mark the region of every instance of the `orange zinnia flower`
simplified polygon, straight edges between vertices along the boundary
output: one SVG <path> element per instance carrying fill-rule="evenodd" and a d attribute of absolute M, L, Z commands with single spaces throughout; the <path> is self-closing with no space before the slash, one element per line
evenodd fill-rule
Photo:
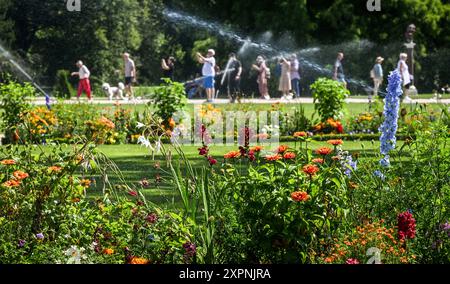
<path fill-rule="evenodd" d="M 283 158 L 287 160 L 291 159 L 295 159 L 296 155 L 294 154 L 296 153 L 288 152 L 284 154 Z"/>
<path fill-rule="evenodd" d="M 225 160 L 226 159 L 230 159 L 239 158 L 240 156 L 240 152 L 238 151 L 232 151 L 224 155 Z"/>
<path fill-rule="evenodd" d="M 86 179 L 84 179 L 80 181 L 80 185 L 81 185 L 86 188 L 90 187 L 91 183 L 91 181 Z"/>
<path fill-rule="evenodd" d="M 331 153 L 332 153 L 333 150 L 327 147 L 324 147 L 320 148 L 316 150 L 316 154 L 317 154 L 325 156 Z"/>
<path fill-rule="evenodd" d="M 300 202 L 309 200 L 310 196 L 306 193 L 308 192 L 293 192 L 291 195 L 292 200 L 297 201 L 295 202 Z"/>
<path fill-rule="evenodd" d="M 173 129 L 176 125 L 176 123 L 174 119 L 172 117 L 169 121 L 169 126 Z"/>
<path fill-rule="evenodd" d="M 302 131 L 300 132 L 295 132 L 293 136 L 298 138 L 299 137 L 307 137 L 308 135 L 306 132 Z"/>
<path fill-rule="evenodd" d="M 324 159 L 320 158 L 316 158 L 312 160 L 313 163 L 322 164 L 324 163 Z"/>
<path fill-rule="evenodd" d="M 276 161 L 282 159 L 282 156 L 279 154 L 275 154 L 273 155 L 269 155 L 264 158 L 268 161 Z"/>
<path fill-rule="evenodd" d="M 30 176 L 29 175 L 29 174 L 22 171 L 15 171 L 13 174 L 14 177 L 18 180 L 22 180 Z"/>
<path fill-rule="evenodd" d="M 256 152 L 254 153 L 260 152 L 262 151 L 264 147 L 262 146 L 253 146 L 255 147 L 251 147 L 250 150 L 251 151 Z"/>
<path fill-rule="evenodd" d="M 112 255 L 114 252 L 114 250 L 110 248 L 106 248 L 108 249 L 104 249 L 103 253 L 107 255 Z"/>
<path fill-rule="evenodd" d="M 282 154 L 287 151 L 289 147 L 286 145 L 280 145 L 278 148 L 277 152 L 279 153 L 277 154 Z"/>
<path fill-rule="evenodd" d="M 63 169 L 61 167 L 57 166 L 51 166 L 53 167 L 49 167 L 48 170 L 51 172 L 59 172 Z"/>
<path fill-rule="evenodd" d="M 150 262 L 150 261 L 144 258 L 132 257 L 130 263 L 131 264 L 137 264 L 137 265 L 141 264 L 142 265 L 151 263 Z"/>
<path fill-rule="evenodd" d="M 337 140 L 331 140 L 327 141 L 327 143 L 332 145 L 335 146 L 341 145 L 343 144 L 343 140 L 339 139 L 335 139 Z"/>
<path fill-rule="evenodd" d="M 311 176 L 315 175 L 319 170 L 319 168 L 315 165 L 314 165 L 308 164 L 310 165 L 305 165 L 303 168 L 303 172 Z"/>
<path fill-rule="evenodd" d="M 7 160 L 2 160 L 1 163 L 3 165 L 12 165 L 16 164 L 15 160 L 9 159 Z"/>
<path fill-rule="evenodd" d="M 21 182 L 22 181 L 16 180 L 10 180 L 5 182 L 4 181 L 3 186 L 8 187 L 16 187 L 20 186 Z"/>
<path fill-rule="evenodd" d="M 77 203 L 81 201 L 81 199 L 79 198 L 74 198 L 70 201 L 73 203 Z"/>

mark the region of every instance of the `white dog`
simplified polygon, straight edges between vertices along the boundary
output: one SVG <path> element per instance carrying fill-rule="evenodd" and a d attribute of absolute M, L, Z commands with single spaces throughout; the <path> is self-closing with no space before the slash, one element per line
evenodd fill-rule
<path fill-rule="evenodd" d="M 123 100 L 124 99 L 123 94 L 124 89 L 125 91 L 125 87 L 123 83 L 119 83 L 118 86 L 119 87 L 111 87 L 108 83 L 104 83 L 102 86 L 102 89 L 109 98 L 110 102 L 113 98 L 114 97 L 116 97 L 116 99 L 120 99 L 119 98 Z"/>

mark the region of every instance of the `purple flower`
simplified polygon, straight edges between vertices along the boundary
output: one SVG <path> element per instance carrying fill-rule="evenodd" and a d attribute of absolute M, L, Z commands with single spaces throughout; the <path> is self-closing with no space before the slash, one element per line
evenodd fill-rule
<path fill-rule="evenodd" d="M 385 177 L 386 178 L 384 174 L 379 170 L 377 170 L 373 172 L 374 176 L 379 178 L 383 181 L 385 181 Z"/>
<path fill-rule="evenodd" d="M 26 243 L 26 241 L 21 239 L 21 240 L 18 241 L 18 247 L 24 247 Z"/>
<path fill-rule="evenodd" d="M 43 233 L 38 233 L 37 235 L 36 233 L 36 238 L 40 240 L 43 240 L 44 238 L 44 237 Z"/>
<path fill-rule="evenodd" d="M 442 231 L 443 231 L 448 234 L 448 237 L 450 237 L 450 223 L 448 222 L 446 222 L 446 223 L 442 225 Z"/>
<path fill-rule="evenodd" d="M 380 151 L 384 158 L 379 162 L 385 167 L 390 166 L 389 159 L 389 152 L 395 148 L 396 142 L 396 133 L 398 128 L 399 104 L 400 106 L 399 97 L 403 94 L 401 86 L 402 84 L 400 73 L 396 70 L 391 73 L 388 79 L 388 87 L 387 89 L 388 93 L 385 98 L 384 114 L 385 120 L 378 130 L 381 132 L 380 141 L 381 142 Z"/>
<path fill-rule="evenodd" d="M 194 244 L 190 242 L 185 242 L 187 243 L 183 244 L 183 248 L 185 249 L 185 256 L 187 256 L 191 257 L 195 256 L 196 252 L 196 248 L 195 244 Z"/>
<path fill-rule="evenodd" d="M 153 224 L 157 222 L 158 218 L 157 214 L 153 213 L 149 214 L 146 218 L 147 222 L 150 222 L 148 223 Z"/>

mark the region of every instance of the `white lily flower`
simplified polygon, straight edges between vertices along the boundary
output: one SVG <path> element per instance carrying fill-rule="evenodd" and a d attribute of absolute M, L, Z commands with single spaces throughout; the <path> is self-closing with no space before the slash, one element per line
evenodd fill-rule
<path fill-rule="evenodd" d="M 157 153 L 159 153 L 161 149 L 162 145 L 161 141 L 161 137 L 160 136 L 157 142 L 156 141 L 155 148 L 156 148 L 155 151 Z"/>
<path fill-rule="evenodd" d="M 154 150 L 154 148 L 152 146 L 150 141 L 143 136 L 140 136 L 138 139 L 137 143 L 140 144 L 141 144 L 145 147 L 151 149 L 153 152 Z"/>
<path fill-rule="evenodd" d="M 146 127 L 144 126 L 146 125 L 140 122 L 138 122 L 136 127 L 139 129 Z"/>

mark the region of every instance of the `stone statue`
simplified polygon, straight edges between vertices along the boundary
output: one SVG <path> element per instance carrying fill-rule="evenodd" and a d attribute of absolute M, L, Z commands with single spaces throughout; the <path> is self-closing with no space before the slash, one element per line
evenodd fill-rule
<path fill-rule="evenodd" d="M 414 24 L 410 24 L 407 28 L 407 29 L 405 34 L 406 40 L 408 43 L 412 43 L 413 41 L 414 34 L 416 31 L 416 26 Z"/>

